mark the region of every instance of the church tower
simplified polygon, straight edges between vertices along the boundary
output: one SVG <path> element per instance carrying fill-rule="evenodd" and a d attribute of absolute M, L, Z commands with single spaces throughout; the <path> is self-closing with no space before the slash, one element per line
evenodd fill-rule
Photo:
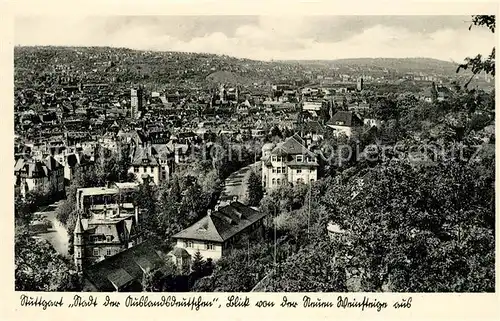
<path fill-rule="evenodd" d="M 81 273 L 83 269 L 84 249 L 84 230 L 81 219 L 80 214 L 78 214 L 78 216 L 74 232 L 74 258 L 75 264 L 79 273 Z"/>

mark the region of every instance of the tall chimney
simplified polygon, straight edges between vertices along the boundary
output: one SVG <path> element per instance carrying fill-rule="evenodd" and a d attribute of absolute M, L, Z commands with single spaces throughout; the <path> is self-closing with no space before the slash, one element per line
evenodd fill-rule
<path fill-rule="evenodd" d="M 237 202 L 238 200 L 238 196 L 236 195 L 234 195 L 232 201 L 233 202 Z"/>

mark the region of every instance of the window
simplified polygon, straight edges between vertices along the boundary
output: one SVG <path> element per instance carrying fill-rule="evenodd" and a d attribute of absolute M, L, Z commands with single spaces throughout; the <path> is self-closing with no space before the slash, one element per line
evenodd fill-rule
<path fill-rule="evenodd" d="M 309 155 L 307 158 L 307 162 L 310 162 L 308 163 L 313 162 L 313 160 Z"/>
<path fill-rule="evenodd" d="M 107 256 L 111 256 L 112 254 L 111 249 L 107 248 L 109 249 L 106 249 L 106 254 Z"/>
<path fill-rule="evenodd" d="M 107 235 L 106 237 L 106 241 L 109 242 L 113 241 L 112 240 L 112 236 L 111 235 Z"/>
<path fill-rule="evenodd" d="M 192 248 L 193 246 L 193 242 L 191 241 L 185 241 L 184 245 L 185 245 L 186 248 Z"/>
<path fill-rule="evenodd" d="M 139 172 L 139 168 L 136 166 L 134 166 L 134 172 L 137 173 Z"/>
<path fill-rule="evenodd" d="M 99 248 L 94 248 L 93 251 L 93 256 L 99 256 Z"/>
<path fill-rule="evenodd" d="M 279 167 L 276 169 L 278 174 L 281 174 L 282 170 L 282 169 L 283 168 Z"/>
<path fill-rule="evenodd" d="M 281 185 L 281 181 L 278 177 L 277 181 L 277 185 Z"/>
<path fill-rule="evenodd" d="M 214 250 L 214 244 L 210 243 L 205 243 L 205 246 L 207 250 Z"/>
<path fill-rule="evenodd" d="M 79 249 L 76 253 L 76 257 L 79 258 L 81 258 L 81 253 Z"/>
<path fill-rule="evenodd" d="M 272 185 L 275 185 L 276 184 L 276 180 L 274 177 L 272 180 Z"/>
<path fill-rule="evenodd" d="M 275 162 L 277 161 L 277 156 L 272 156 L 272 161 Z"/>
<path fill-rule="evenodd" d="M 303 160 L 303 155 L 297 155 L 296 158 L 297 163 L 298 162 L 302 162 Z"/>
<path fill-rule="evenodd" d="M 274 168 L 272 168 L 272 173 L 276 173 L 276 169 Z"/>
<path fill-rule="evenodd" d="M 310 182 L 313 183 L 314 181 L 314 179 L 310 179 Z"/>
<path fill-rule="evenodd" d="M 302 172 L 302 170 L 301 169 L 297 169 L 296 172 L 297 174 L 301 174 Z"/>
<path fill-rule="evenodd" d="M 287 170 L 286 172 L 286 167 L 282 167 L 282 173 L 285 174 L 286 174 Z"/>

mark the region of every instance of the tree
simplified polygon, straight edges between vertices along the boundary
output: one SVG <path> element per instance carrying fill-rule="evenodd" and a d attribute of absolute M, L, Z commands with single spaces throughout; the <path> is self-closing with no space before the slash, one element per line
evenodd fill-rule
<path fill-rule="evenodd" d="M 62 258 L 46 240 L 37 240 L 31 237 L 27 229 L 23 228 L 17 228 L 15 235 L 15 287 L 16 291 L 81 291 L 82 286 L 81 281 L 69 262 Z"/>
<path fill-rule="evenodd" d="M 465 63 L 459 65 L 457 69 L 457 74 L 461 69 L 466 70 L 470 69 L 473 74 L 464 86 L 466 88 L 469 84 L 473 78 L 473 76 L 482 72 L 495 76 L 495 48 L 494 46 L 489 56 L 485 60 L 480 53 L 473 58 L 468 57 L 465 59 Z M 496 17 L 493 15 L 474 15 L 470 26 L 469 30 L 474 26 L 486 26 L 493 34 L 495 31 L 495 23 Z"/>
<path fill-rule="evenodd" d="M 144 274 L 142 282 L 142 291 L 145 292 L 160 292 L 164 290 L 165 284 L 165 278 L 166 276 L 159 270 L 149 271 L 149 270 L 144 273 Z"/>
<path fill-rule="evenodd" d="M 270 274 L 270 277 L 265 288 L 266 291 L 277 292 L 347 292 L 345 270 L 336 263 L 336 254 L 334 250 L 334 246 L 330 240 L 324 239 L 302 248 L 297 254 L 291 256 L 279 266 L 275 273 Z"/>
<path fill-rule="evenodd" d="M 253 206 L 258 206 L 264 194 L 264 193 L 260 177 L 256 174 L 256 172 L 252 170 L 249 176 L 248 181 L 248 205 Z"/>
<path fill-rule="evenodd" d="M 191 269 L 195 275 L 202 275 L 205 263 L 205 262 L 200 252 L 198 250 L 194 255 Z"/>
<path fill-rule="evenodd" d="M 281 131 L 278 126 L 274 126 L 271 130 L 271 137 L 276 137 L 283 138 L 283 135 Z"/>
<path fill-rule="evenodd" d="M 494 170 L 485 175 L 474 165 L 454 159 L 446 161 L 441 160 L 431 167 L 417 167 L 402 161 L 392 161 L 379 165 L 371 171 L 362 187 L 356 187 L 351 183 L 326 193 L 322 201 L 331 212 L 328 219 L 337 223 L 350 234 L 347 241 L 338 244 L 337 251 L 340 260 L 344 260 L 346 269 L 361 271 L 361 291 L 377 291 L 388 290 L 398 292 L 441 292 L 454 291 L 461 292 L 494 291 L 494 211 L 492 207 L 494 200 Z M 357 194 L 353 199 L 353 188 Z"/>

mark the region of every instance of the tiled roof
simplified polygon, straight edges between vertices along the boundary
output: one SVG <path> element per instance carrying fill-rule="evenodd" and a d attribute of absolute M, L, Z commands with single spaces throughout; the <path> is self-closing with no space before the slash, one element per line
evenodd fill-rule
<path fill-rule="evenodd" d="M 134 156 L 132 161 L 132 165 L 143 166 L 143 165 L 152 166 L 157 166 L 158 162 L 156 158 L 152 155 L 152 151 L 151 147 L 146 147 L 138 146 L 136 150 L 135 151 Z M 147 162 L 144 161 L 147 160 Z"/>
<path fill-rule="evenodd" d="M 239 202 L 233 202 L 230 204 L 221 208 L 206 216 L 191 226 L 174 235 L 173 238 L 198 240 L 205 241 L 209 241 L 222 242 L 234 236 L 265 216 L 266 215 Z"/>
<path fill-rule="evenodd" d="M 95 264 L 83 270 L 84 277 L 96 287 L 100 291 L 117 291 L 116 286 L 121 290 L 126 290 L 134 283 L 141 283 L 144 275 L 144 271 L 156 269 L 162 267 L 163 262 L 151 243 L 147 241 L 117 254 Z"/>
<path fill-rule="evenodd" d="M 287 138 L 284 142 L 277 145 L 272 151 L 272 155 L 287 155 L 308 154 L 313 155 L 305 146 L 304 140 L 297 135 Z"/>
<path fill-rule="evenodd" d="M 338 111 L 328 122 L 327 124 L 330 125 L 345 126 L 349 127 L 362 126 L 363 122 L 357 115 L 352 112 L 348 111 Z"/>

